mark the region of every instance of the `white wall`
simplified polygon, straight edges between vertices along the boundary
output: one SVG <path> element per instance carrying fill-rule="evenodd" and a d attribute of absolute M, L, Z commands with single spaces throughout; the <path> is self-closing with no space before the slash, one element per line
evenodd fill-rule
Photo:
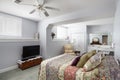
<path fill-rule="evenodd" d="M 69 24 L 67 25 L 68 29 L 68 34 L 70 38 L 70 43 L 71 41 L 74 46 L 75 51 L 76 50 L 80 50 L 82 52 L 80 53 L 86 52 L 86 24 L 76 23 L 72 24 Z"/>
<path fill-rule="evenodd" d="M 0 16 L 4 16 L 12 18 L 18 18 L 22 20 L 22 25 L 21 23 L 22 29 L 22 37 L 25 38 L 34 38 L 34 35 L 37 31 L 38 33 L 38 22 L 27 19 L 15 16 L 8 14 L 0 12 Z M 12 27 L 11 24 L 10 26 Z"/>
<path fill-rule="evenodd" d="M 116 59 L 119 58 L 120 60 L 120 0 L 119 0 L 117 4 L 117 7 L 115 17 L 114 28 L 114 32 L 113 35 L 114 33 L 114 37 L 115 49 L 115 55 Z"/>

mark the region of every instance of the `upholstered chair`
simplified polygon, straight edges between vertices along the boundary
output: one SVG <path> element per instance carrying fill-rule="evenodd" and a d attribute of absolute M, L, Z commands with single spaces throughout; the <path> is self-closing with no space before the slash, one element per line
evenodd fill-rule
<path fill-rule="evenodd" d="M 65 44 L 64 47 L 64 53 L 75 54 L 74 51 L 72 44 Z"/>

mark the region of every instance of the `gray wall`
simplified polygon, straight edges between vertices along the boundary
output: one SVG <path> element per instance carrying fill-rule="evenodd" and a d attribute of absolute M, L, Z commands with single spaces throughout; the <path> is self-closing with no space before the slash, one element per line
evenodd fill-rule
<path fill-rule="evenodd" d="M 22 36 L 25 37 L 34 38 L 35 33 L 38 32 L 38 23 L 37 22 L 25 19 L 22 19 Z"/>
<path fill-rule="evenodd" d="M 88 34 L 93 33 L 93 34 L 96 33 L 113 33 L 113 24 L 108 24 L 104 25 L 98 25 L 88 26 L 87 29 Z"/>
<path fill-rule="evenodd" d="M 25 41 L 27 40 L 23 41 L 19 41 L 21 40 L 17 41 L 17 40 L 10 42 L 9 40 L 6 42 L 0 42 L 0 69 L 3 69 L 8 67 L 13 66 L 17 64 L 17 62 L 16 64 L 17 60 L 21 59 L 22 49 L 23 46 L 30 45 L 39 45 L 39 41 Z M 22 18 L 22 37 L 27 38 L 34 38 L 34 33 L 39 32 L 37 31 L 38 29 L 38 25 L 37 27 L 38 23 L 37 22 Z"/>
<path fill-rule="evenodd" d="M 91 41 L 90 40 L 89 34 L 109 34 L 109 37 L 111 40 L 109 40 L 109 43 L 110 45 L 112 40 L 111 38 L 113 38 L 113 24 L 106 24 L 104 25 L 91 25 L 87 26 L 87 34 L 88 38 L 87 39 L 88 43 L 87 41 L 88 45 L 89 45 Z"/>
<path fill-rule="evenodd" d="M 120 0 L 117 4 L 117 7 L 115 17 L 114 27 L 114 31 L 113 35 L 114 33 L 114 37 L 115 49 L 115 56 L 117 60 L 117 58 L 120 59 Z"/>
<path fill-rule="evenodd" d="M 50 58 L 64 53 L 64 49 L 63 46 L 69 42 L 65 40 L 53 40 L 55 39 L 52 40 L 51 36 L 52 26 L 49 26 L 47 29 L 47 53 L 50 54 L 46 56 L 46 58 Z"/>
<path fill-rule="evenodd" d="M 13 66 L 17 64 L 17 60 L 21 59 L 22 50 L 22 46 L 31 45 L 38 45 L 39 43 L 40 42 L 36 42 L 28 41 L 27 42 L 25 41 L 23 42 L 0 42 L 0 69 L 8 68 L 9 67 Z"/>

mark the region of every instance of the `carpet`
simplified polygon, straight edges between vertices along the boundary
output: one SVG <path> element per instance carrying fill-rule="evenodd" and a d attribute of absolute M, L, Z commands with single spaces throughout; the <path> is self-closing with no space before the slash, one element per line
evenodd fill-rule
<path fill-rule="evenodd" d="M 32 67 L 25 70 L 17 69 L 12 70 L 4 73 L 0 73 L 0 80 L 38 80 L 38 77 L 39 65 L 38 66 Z"/>

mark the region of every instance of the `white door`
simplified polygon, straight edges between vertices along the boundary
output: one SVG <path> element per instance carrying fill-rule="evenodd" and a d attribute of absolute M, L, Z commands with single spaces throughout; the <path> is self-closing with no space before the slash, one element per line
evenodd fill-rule
<path fill-rule="evenodd" d="M 75 51 L 76 50 L 80 50 L 81 52 L 85 52 L 86 50 L 86 37 L 85 33 L 78 33 L 74 34 L 71 34 L 71 39 L 74 46 Z"/>

